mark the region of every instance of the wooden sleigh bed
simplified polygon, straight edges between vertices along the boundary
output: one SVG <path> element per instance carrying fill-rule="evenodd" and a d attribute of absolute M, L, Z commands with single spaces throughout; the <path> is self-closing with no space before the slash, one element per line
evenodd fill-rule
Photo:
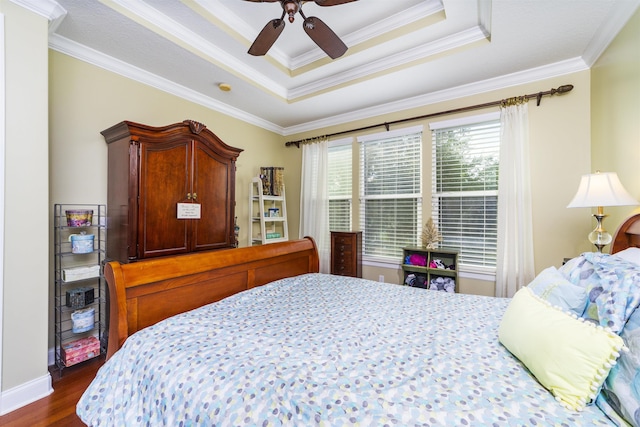
<path fill-rule="evenodd" d="M 142 261 L 129 264 L 110 263 L 104 268 L 111 298 L 108 361 L 78 404 L 78 414 L 88 425 L 177 425 L 181 422 L 193 425 L 434 425 L 622 425 L 634 416 L 628 409 L 640 404 L 632 395 L 605 382 L 601 393 L 576 400 L 538 376 L 513 340 L 501 318 L 514 315 L 517 293 L 514 300 L 439 292 L 350 278 L 318 274 L 318 251 L 312 238 L 283 243 Z M 608 346 L 607 362 L 622 378 L 627 365 L 615 361 L 627 340 L 624 331 L 611 332 L 608 328 L 586 328 L 602 335 Z M 640 213 L 622 223 L 611 246 L 616 253 L 640 245 Z M 565 276 L 585 277 L 586 268 L 606 257 L 586 254 L 563 266 Z M 537 320 L 531 334 L 539 330 L 544 340 L 558 328 L 556 323 L 548 325 L 549 332 Z M 544 270 L 531 285 L 526 295 L 535 293 L 534 286 L 552 269 Z M 585 295 L 593 296 L 594 283 L 581 282 Z M 595 303 L 586 302 L 585 317 L 593 314 Z M 640 264 L 637 268 L 638 302 L 640 306 Z M 560 310 L 545 300 L 543 310 Z M 614 395 L 617 399 L 613 405 L 605 398 Z M 518 306 L 514 325 L 523 310 Z M 197 389 L 197 398 L 188 393 Z M 178 366 L 188 372 L 178 374 Z M 640 309 L 636 320 L 640 328 Z"/>
<path fill-rule="evenodd" d="M 105 275 L 108 285 L 110 300 L 110 319 L 107 358 L 111 357 L 122 345 L 127 337 L 139 330 L 171 316 L 220 300 L 233 294 L 283 278 L 320 271 L 317 248 L 312 238 L 305 239 L 277 244 L 159 258 L 127 264 L 112 261 L 105 266 Z"/>

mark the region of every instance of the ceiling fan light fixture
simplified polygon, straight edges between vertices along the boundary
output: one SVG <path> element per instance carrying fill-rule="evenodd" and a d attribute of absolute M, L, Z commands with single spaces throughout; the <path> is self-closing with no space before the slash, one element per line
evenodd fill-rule
<path fill-rule="evenodd" d="M 295 18 L 295 14 L 297 13 L 299 9 L 299 4 L 295 1 L 288 1 L 283 4 L 283 7 L 289 18 L 288 18 L 290 23 L 293 23 Z"/>

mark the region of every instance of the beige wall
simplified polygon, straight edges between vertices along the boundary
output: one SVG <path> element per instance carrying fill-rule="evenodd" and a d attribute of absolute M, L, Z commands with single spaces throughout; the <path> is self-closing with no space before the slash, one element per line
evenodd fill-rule
<path fill-rule="evenodd" d="M 534 100 L 529 103 L 530 131 L 530 156 L 532 179 L 533 218 L 536 273 L 551 265 L 560 266 L 564 257 L 574 256 L 589 249 L 589 244 L 585 237 L 590 226 L 588 213 L 580 209 L 567 209 L 566 206 L 576 191 L 581 175 L 590 171 L 590 75 L 589 70 L 568 75 L 445 102 L 325 129 L 293 136 L 289 139 L 296 139 L 362 127 L 410 117 L 421 116 L 471 105 L 480 104 L 514 96 L 540 92 L 566 84 L 574 84 L 574 90 L 565 95 L 543 98 L 541 106 L 537 107 Z M 366 266 L 362 269 L 364 277 L 375 280 L 382 274 L 387 282 L 400 284 L 401 274 L 398 268 L 387 268 Z M 459 281 L 462 292 L 490 295 L 494 295 L 494 283 L 481 280 L 463 278 Z M 431 142 L 429 130 L 429 119 L 396 126 L 410 127 L 420 124 L 424 126 L 423 164 L 426 171 L 431 169 Z M 429 218 L 431 178 L 430 173 L 425 173 L 423 179 L 423 218 Z M 438 117 L 430 120 L 437 121 L 496 111 L 495 107 L 468 113 Z M 357 197 L 354 201 L 354 212 L 357 218 L 358 202 Z M 381 127 L 367 133 L 383 132 L 385 128 Z"/>
<path fill-rule="evenodd" d="M 47 63 L 48 47 L 47 20 L 6 0 L 0 0 L 0 13 L 5 15 L 5 40 L 6 112 L 5 151 L 4 250 L 2 355 L 1 355 L 2 371 L 1 388 L 3 392 L 31 381 L 44 378 L 44 383 L 48 383 L 47 358 L 47 324 L 49 305 L 48 290 L 49 234 L 48 158 Z M 48 391 L 46 385 L 36 393 Z"/>
<path fill-rule="evenodd" d="M 203 123 L 227 144 L 244 150 L 237 160 L 236 211 L 241 229 L 240 244 L 246 246 L 247 237 L 249 184 L 252 178 L 258 174 L 260 166 L 285 166 L 285 182 L 288 194 L 292 193 L 292 200 L 288 200 L 288 205 L 293 206 L 295 194 L 299 192 L 299 164 L 291 150 L 285 150 L 284 137 L 134 81 L 54 51 L 50 51 L 50 117 L 51 171 L 51 203 L 106 203 L 107 185 L 107 145 L 99 132 L 121 121 L 127 120 L 155 126 L 161 126 L 192 119 Z M 297 236 L 297 222 L 293 221 L 295 228 Z"/>
<path fill-rule="evenodd" d="M 632 196 L 640 201 L 640 8 L 633 16 L 592 68 L 591 102 L 592 126 L 592 154 L 591 173 L 597 170 L 617 172 L 622 183 Z M 617 225 L 633 211 L 640 211 L 638 207 L 625 207 L 605 208 L 605 212 L 611 216 L 604 221 L 605 228 L 613 234 Z"/>
<path fill-rule="evenodd" d="M 300 162 L 296 150 L 285 149 L 284 137 L 134 81 L 51 50 L 49 56 L 51 175 L 51 204 L 60 203 L 107 203 L 107 145 L 99 132 L 121 121 L 126 120 L 157 126 L 172 124 L 189 118 L 203 123 L 227 144 L 244 150 L 238 158 L 236 180 L 236 213 L 240 230 L 239 242 L 242 247 L 247 245 L 249 187 L 252 178 L 258 174 L 260 166 L 285 166 L 285 183 L 287 190 L 287 208 L 292 214 L 289 222 L 290 236 L 297 236 L 298 220 Z M 52 330 L 50 326 L 49 346 L 53 346 Z"/>

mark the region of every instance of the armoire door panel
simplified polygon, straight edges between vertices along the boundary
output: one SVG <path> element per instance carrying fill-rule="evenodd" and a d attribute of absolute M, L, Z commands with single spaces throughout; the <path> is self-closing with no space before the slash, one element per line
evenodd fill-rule
<path fill-rule="evenodd" d="M 143 258 L 188 252 L 188 244 L 189 220 L 177 219 L 177 203 L 187 201 L 187 195 L 190 191 L 190 172 L 191 154 L 190 143 L 184 142 L 158 143 L 150 144 L 141 142 L 140 173 L 140 191 L 138 223 L 139 256 Z"/>
<path fill-rule="evenodd" d="M 201 218 L 193 221 L 193 250 L 202 250 L 228 247 L 231 243 L 229 230 L 233 229 L 230 206 L 230 165 L 202 144 L 196 143 L 194 149 L 194 163 L 193 190 L 197 195 L 197 201 L 201 206 Z"/>

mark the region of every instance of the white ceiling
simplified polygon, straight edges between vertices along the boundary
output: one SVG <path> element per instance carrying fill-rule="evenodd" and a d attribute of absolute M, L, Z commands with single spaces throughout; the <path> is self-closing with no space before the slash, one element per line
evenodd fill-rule
<path fill-rule="evenodd" d="M 281 4 L 231 0 L 11 0 L 51 19 L 50 48 L 153 86 L 278 133 L 286 135 L 527 82 L 570 73 L 589 68 L 639 6 L 640 0 L 362 0 L 330 7 L 320 7 L 311 1 L 301 8 L 307 16 L 317 16 L 338 34 L 349 48 L 343 57 L 331 61 L 304 33 L 300 14 L 283 32 L 266 56 L 254 57 L 245 52 L 268 20 L 281 17 Z M 225 93 L 218 88 L 219 83 L 228 83 L 233 89 Z"/>

